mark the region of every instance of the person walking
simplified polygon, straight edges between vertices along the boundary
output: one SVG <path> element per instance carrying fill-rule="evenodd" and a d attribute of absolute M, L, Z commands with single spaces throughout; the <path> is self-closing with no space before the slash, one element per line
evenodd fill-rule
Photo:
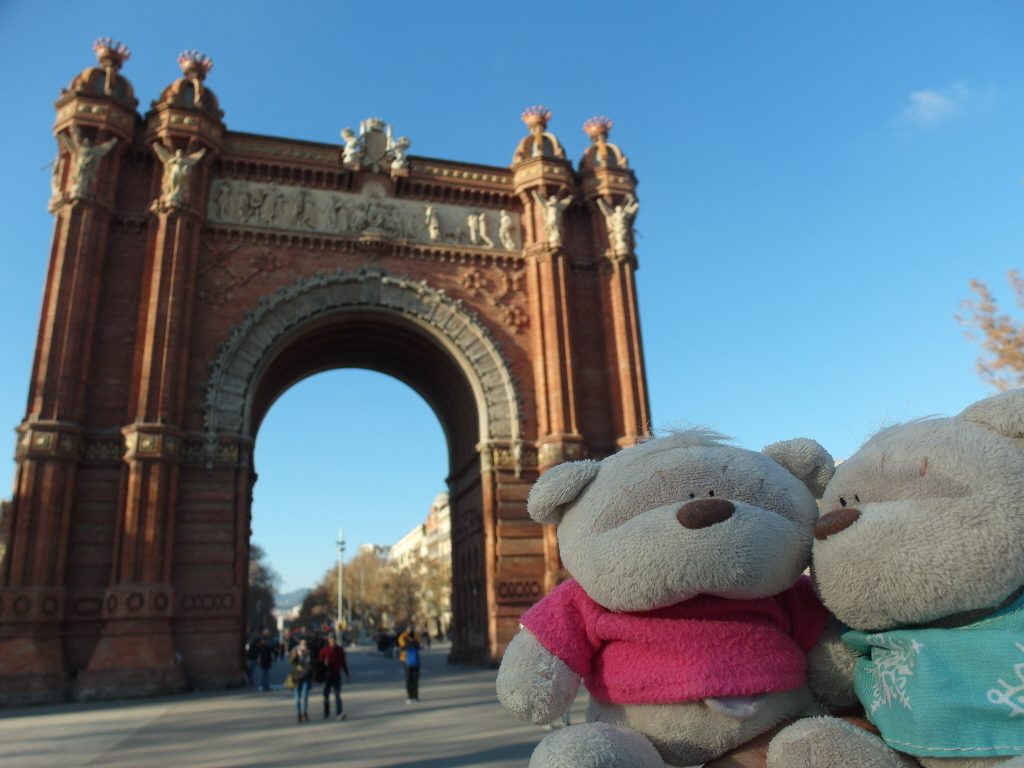
<path fill-rule="evenodd" d="M 259 650 L 259 640 L 256 636 L 252 636 L 246 647 L 246 668 L 249 685 L 256 685 L 256 670 L 259 660 L 260 655 Z"/>
<path fill-rule="evenodd" d="M 305 638 L 302 638 L 297 647 L 292 650 L 289 659 L 292 669 L 290 673 L 294 691 L 294 696 L 297 714 L 297 722 L 309 721 L 308 712 L 308 704 L 309 692 L 312 680 L 314 660 Z"/>
<path fill-rule="evenodd" d="M 411 704 L 419 701 L 418 691 L 420 667 L 420 660 L 421 638 L 413 623 L 410 623 L 408 629 L 399 636 L 397 642 L 401 652 L 399 657 L 405 668 L 407 699 L 406 704 Z"/>
<path fill-rule="evenodd" d="M 326 674 L 323 691 L 323 719 L 328 719 L 330 715 L 330 694 L 333 689 L 335 701 L 336 719 L 340 721 L 346 720 L 341 697 L 341 676 L 344 671 L 347 682 L 351 683 L 351 677 L 347 664 L 345 651 L 342 646 L 337 643 L 334 634 L 327 634 L 327 644 L 321 650 L 318 656 L 318 661 L 325 669 Z"/>
<path fill-rule="evenodd" d="M 261 672 L 261 676 L 260 691 L 270 691 L 270 686 L 269 677 L 271 668 L 273 664 L 273 659 L 274 653 L 272 644 L 267 636 L 262 636 L 259 641 L 258 655 Z"/>

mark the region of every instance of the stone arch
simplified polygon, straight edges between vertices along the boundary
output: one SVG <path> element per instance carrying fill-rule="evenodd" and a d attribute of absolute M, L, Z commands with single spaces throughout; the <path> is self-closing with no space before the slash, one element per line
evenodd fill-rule
<path fill-rule="evenodd" d="M 221 347 L 205 388 L 204 422 L 207 444 L 212 450 L 220 436 L 253 437 L 253 391 L 261 366 L 273 348 L 294 329 L 317 316 L 345 310 L 375 310 L 398 314 L 418 325 L 446 349 L 465 375 L 477 403 L 479 444 L 519 446 L 522 414 L 515 382 L 500 349 L 477 316 L 441 290 L 430 287 L 425 281 L 416 281 L 370 269 L 348 272 L 340 269 L 294 282 L 261 299 L 256 309 L 246 313 L 244 320 L 233 328 L 229 338 Z"/>

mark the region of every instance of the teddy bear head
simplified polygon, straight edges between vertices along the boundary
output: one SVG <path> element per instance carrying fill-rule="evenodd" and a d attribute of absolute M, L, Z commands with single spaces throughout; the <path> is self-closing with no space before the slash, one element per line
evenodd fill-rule
<path fill-rule="evenodd" d="M 542 475 L 529 492 L 528 514 L 538 522 L 555 523 L 561 556 L 567 569 L 592 599 L 612 611 L 644 611 L 670 605 L 702 593 L 741 600 L 777 594 L 790 586 L 808 564 L 817 509 L 815 495 L 819 495 L 833 472 L 833 458 L 814 440 L 800 439 L 773 444 L 760 453 L 735 447 L 711 430 L 695 429 L 647 441 L 598 461 L 589 460 L 560 464 Z"/>
<path fill-rule="evenodd" d="M 884 429 L 866 442 L 853 456 L 839 465 L 821 500 L 822 516 L 816 524 L 813 551 L 813 578 L 823 601 L 841 621 L 860 631 L 882 630 L 940 620 L 953 621 L 958 615 L 993 609 L 1018 593 L 1024 583 L 1024 389 L 1011 391 L 977 402 L 955 417 L 923 419 Z"/>

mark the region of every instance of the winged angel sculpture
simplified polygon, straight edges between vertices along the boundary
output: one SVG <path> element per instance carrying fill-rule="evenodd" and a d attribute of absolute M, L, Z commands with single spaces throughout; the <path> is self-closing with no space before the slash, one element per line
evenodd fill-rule
<path fill-rule="evenodd" d="M 161 191 L 161 202 L 168 207 L 179 207 L 188 203 L 190 191 L 190 177 L 194 168 L 202 159 L 206 152 L 205 148 L 186 155 L 182 149 L 172 151 L 159 142 L 154 142 L 153 147 L 154 151 L 163 164 L 164 170 Z"/>

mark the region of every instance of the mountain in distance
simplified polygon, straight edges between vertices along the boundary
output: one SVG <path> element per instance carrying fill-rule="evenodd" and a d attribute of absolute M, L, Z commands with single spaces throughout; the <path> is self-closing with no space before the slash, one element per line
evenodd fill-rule
<path fill-rule="evenodd" d="M 300 605 L 304 599 L 312 590 L 308 588 L 301 588 L 282 594 L 275 594 L 275 608 L 283 612 Z"/>

